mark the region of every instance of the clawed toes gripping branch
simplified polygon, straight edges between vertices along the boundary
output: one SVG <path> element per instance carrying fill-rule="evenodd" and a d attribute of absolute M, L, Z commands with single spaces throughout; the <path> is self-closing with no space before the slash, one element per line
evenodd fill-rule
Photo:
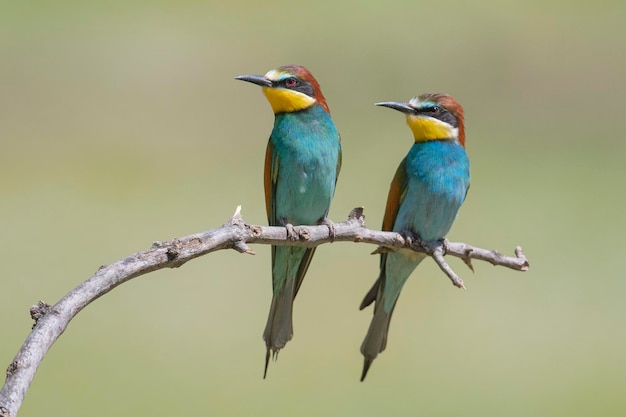
<path fill-rule="evenodd" d="M 32 331 L 7 369 L 5 383 L 0 391 L 0 417 L 15 417 L 21 405 L 38 367 L 48 350 L 68 326 L 73 317 L 91 302 L 131 279 L 159 269 L 178 267 L 195 258 L 222 249 L 234 249 L 242 253 L 254 254 L 247 244 L 263 244 L 314 247 L 325 243 L 346 241 L 361 242 L 378 245 L 376 253 L 407 247 L 431 256 L 456 287 L 464 288 L 463 282 L 444 260 L 445 255 L 461 258 L 473 270 L 470 260 L 474 259 L 524 272 L 530 267 L 520 247 L 516 248 L 514 257 L 506 256 L 496 251 L 474 247 L 465 243 L 444 241 L 422 242 L 416 239 L 408 239 L 397 233 L 366 229 L 362 207 L 352 210 L 347 220 L 331 227 L 327 224 L 315 226 L 293 226 L 296 240 L 288 239 L 286 228 L 251 225 L 246 224 L 240 215 L 241 207 L 237 207 L 235 214 L 222 227 L 165 242 L 154 242 L 150 249 L 136 253 L 109 265 L 101 266 L 93 276 L 72 290 L 53 306 L 40 302 L 31 308 L 31 316 L 35 321 Z"/>

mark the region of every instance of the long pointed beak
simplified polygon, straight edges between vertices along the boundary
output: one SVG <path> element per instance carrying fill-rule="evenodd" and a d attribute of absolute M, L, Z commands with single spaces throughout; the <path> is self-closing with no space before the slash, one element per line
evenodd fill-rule
<path fill-rule="evenodd" d="M 246 81 L 257 85 L 267 87 L 271 87 L 273 83 L 269 80 L 260 75 L 242 75 L 240 76 L 235 77 L 235 79 L 243 81 Z"/>
<path fill-rule="evenodd" d="M 408 103 L 396 102 L 378 102 L 380 103 L 375 103 L 376 106 L 381 106 L 391 108 L 406 114 L 415 112 L 415 108 L 411 107 Z"/>

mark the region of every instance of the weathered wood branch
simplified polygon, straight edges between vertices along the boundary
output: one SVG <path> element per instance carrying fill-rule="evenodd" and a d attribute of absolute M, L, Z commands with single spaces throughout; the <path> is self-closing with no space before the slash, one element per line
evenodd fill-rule
<path fill-rule="evenodd" d="M 362 208 L 356 208 L 350 214 L 348 220 L 335 224 L 333 238 L 327 225 L 294 227 L 298 240 L 287 239 L 286 228 L 249 225 L 242 220 L 239 206 L 233 216 L 222 227 L 165 242 L 154 242 L 150 249 L 136 253 L 109 265 L 101 266 L 94 275 L 64 296 L 59 302 L 52 306 L 41 301 L 31 308 L 31 316 L 35 321 L 32 331 L 7 369 L 5 383 L 0 392 L 0 417 L 12 417 L 16 416 L 39 365 L 52 345 L 66 329 L 73 317 L 93 301 L 131 279 L 159 269 L 178 267 L 195 258 L 222 249 L 234 249 L 242 253 L 254 254 L 247 244 L 264 244 L 314 247 L 325 243 L 342 241 L 361 242 L 378 245 L 376 252 L 395 250 L 405 247 L 429 254 L 457 287 L 464 287 L 463 282 L 443 259 L 445 254 L 463 259 L 471 269 L 471 258 L 520 271 L 530 268 L 520 246 L 515 249 L 516 257 L 506 256 L 498 252 L 474 247 L 467 244 L 446 241 L 428 242 L 413 241 L 397 233 L 366 229 Z"/>

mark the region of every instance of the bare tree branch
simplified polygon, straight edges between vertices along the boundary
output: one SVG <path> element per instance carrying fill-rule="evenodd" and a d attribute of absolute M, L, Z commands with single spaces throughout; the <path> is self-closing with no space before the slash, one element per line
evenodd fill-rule
<path fill-rule="evenodd" d="M 367 229 L 364 222 L 363 208 L 356 208 L 350 214 L 348 220 L 334 225 L 335 236 L 330 237 L 330 229 L 327 225 L 311 226 L 294 226 L 298 240 L 287 239 L 286 228 L 249 225 L 242 220 L 239 206 L 234 215 L 222 227 L 165 242 L 154 242 L 150 249 L 136 253 L 112 264 L 100 267 L 93 276 L 72 290 L 53 307 L 41 301 L 31 308 L 31 317 L 36 321 L 32 331 L 7 369 L 6 381 L 0 392 L 0 417 L 12 417 L 16 416 L 39 365 L 50 348 L 67 327 L 72 318 L 91 302 L 131 279 L 159 269 L 178 267 L 195 258 L 222 249 L 234 249 L 242 253 L 254 254 L 247 244 L 265 244 L 313 247 L 333 241 L 361 242 L 380 245 L 376 252 L 395 250 L 405 247 L 430 255 L 456 286 L 464 288 L 463 282 L 443 259 L 445 254 L 463 259 L 471 268 L 471 258 L 520 271 L 526 271 L 530 266 L 520 247 L 515 248 L 516 257 L 506 256 L 498 252 L 474 247 L 467 244 L 446 241 L 428 242 L 415 242 L 395 232 L 385 232 Z"/>

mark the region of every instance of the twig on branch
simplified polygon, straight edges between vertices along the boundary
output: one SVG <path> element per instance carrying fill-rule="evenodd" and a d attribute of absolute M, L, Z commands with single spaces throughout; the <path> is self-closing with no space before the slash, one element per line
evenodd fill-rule
<path fill-rule="evenodd" d="M 32 331 L 7 369 L 5 383 L 0 392 L 0 417 L 15 417 L 21 405 L 38 367 L 52 345 L 68 326 L 73 317 L 91 302 L 131 279 L 164 268 L 176 268 L 197 257 L 222 249 L 234 249 L 242 253 L 254 254 L 247 244 L 264 244 L 314 247 L 325 243 L 346 241 L 367 243 L 379 245 L 379 252 L 406 247 L 430 255 L 456 286 L 464 288 L 463 282 L 444 260 L 444 255 L 451 255 L 462 259 L 471 267 L 471 258 L 520 271 L 526 271 L 530 266 L 520 247 L 515 248 L 516 257 L 506 256 L 498 252 L 474 247 L 464 243 L 443 241 L 414 243 L 397 233 L 366 229 L 362 208 L 354 208 L 346 221 L 335 224 L 334 236 L 329 236 L 330 230 L 327 225 L 294 227 L 298 240 L 289 240 L 285 227 L 275 227 L 248 225 L 242 219 L 239 206 L 233 216 L 222 227 L 165 242 L 154 242 L 150 249 L 136 253 L 112 264 L 100 267 L 93 276 L 72 290 L 53 307 L 41 301 L 31 308 L 31 317 L 36 321 Z"/>

